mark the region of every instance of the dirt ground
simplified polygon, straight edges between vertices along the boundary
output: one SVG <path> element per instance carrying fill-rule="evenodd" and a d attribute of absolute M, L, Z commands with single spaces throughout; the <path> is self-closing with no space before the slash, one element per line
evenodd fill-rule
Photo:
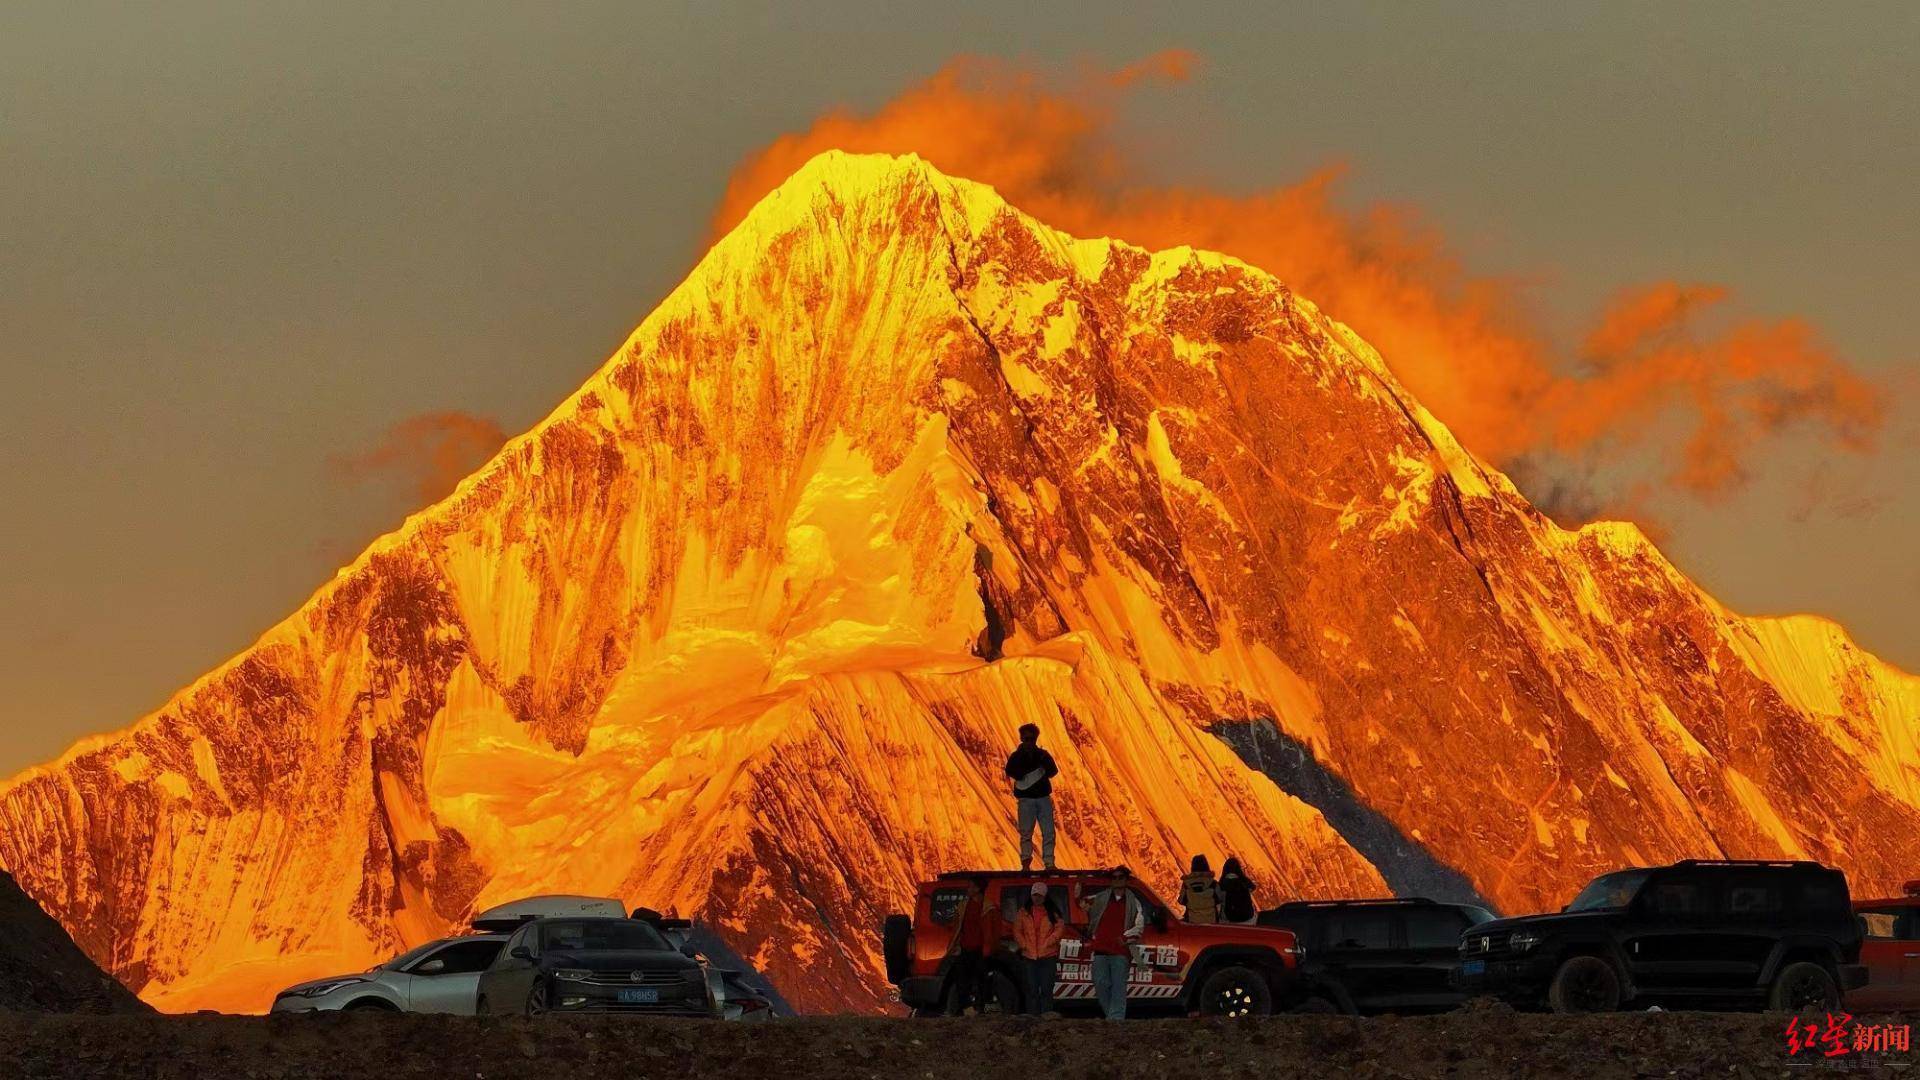
<path fill-rule="evenodd" d="M 529 1020 L 357 1014 L 262 1017 L 0 1014 L 0 1078 L 246 1078 L 250 1080 L 369 1077 L 498 1080 L 526 1077 L 830 1077 L 840 1080 L 1104 1080 L 1123 1077 L 1218 1080 L 1296 1076 L 1391 1077 L 1674 1077 L 1920 1077 L 1913 1054 L 1790 1059 L 1785 1052 L 1785 1016 L 1673 1013 L 1564 1018 L 1484 1008 L 1425 1018 L 1280 1017 L 1256 1022 L 1161 1020 L 1112 1025 L 1090 1020 L 808 1018 L 753 1025 L 608 1017 Z"/>

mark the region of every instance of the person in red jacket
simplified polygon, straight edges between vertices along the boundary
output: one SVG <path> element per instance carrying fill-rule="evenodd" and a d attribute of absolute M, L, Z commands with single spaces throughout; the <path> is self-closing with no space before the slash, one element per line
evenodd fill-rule
<path fill-rule="evenodd" d="M 1051 1012 L 1053 991 L 1056 980 L 1059 948 L 1065 929 L 1063 918 L 1048 898 L 1048 887 L 1042 883 L 1034 883 L 1013 923 L 1013 936 L 1021 958 L 1025 975 L 1024 1002 L 1026 1014 L 1037 1016 Z"/>
<path fill-rule="evenodd" d="M 1115 878 L 1112 883 L 1081 900 L 1089 916 L 1092 980 L 1096 996 L 1107 1020 L 1123 1020 L 1126 1014 L 1126 1001 L 1133 948 L 1144 936 L 1144 907 L 1134 892 L 1124 886 L 1124 878 Z"/>

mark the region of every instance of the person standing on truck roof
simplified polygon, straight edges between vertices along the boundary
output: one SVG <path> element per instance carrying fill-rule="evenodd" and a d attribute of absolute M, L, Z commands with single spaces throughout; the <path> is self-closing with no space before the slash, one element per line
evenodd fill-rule
<path fill-rule="evenodd" d="M 1221 901 L 1221 918 L 1227 923 L 1250 924 L 1255 922 L 1258 914 L 1252 898 L 1255 887 L 1251 880 L 1245 873 L 1237 857 L 1230 856 L 1223 865 L 1218 884 Z"/>
<path fill-rule="evenodd" d="M 1038 726 L 1028 723 L 1019 728 L 1020 743 L 1010 754 L 1005 767 L 1005 775 L 1012 781 L 1013 793 L 1017 801 L 1021 870 L 1030 869 L 1033 855 L 1032 833 L 1037 826 L 1040 833 L 1042 865 L 1048 870 L 1055 870 L 1055 822 L 1050 780 L 1059 773 L 1051 754 L 1037 745 L 1040 732 Z"/>
<path fill-rule="evenodd" d="M 1087 911 L 1090 931 L 1091 973 L 1096 997 L 1107 1020 L 1123 1020 L 1126 1014 L 1128 981 L 1133 949 L 1144 935 L 1144 907 L 1132 890 L 1125 888 L 1125 878 L 1114 878 L 1109 886 L 1101 889 L 1082 901 Z"/>
<path fill-rule="evenodd" d="M 1192 860 L 1189 873 L 1183 877 L 1178 898 L 1185 910 L 1183 917 L 1187 922 L 1197 924 L 1212 924 L 1218 922 L 1218 886 L 1211 871 L 1207 858 L 1204 854 L 1195 854 Z"/>
<path fill-rule="evenodd" d="M 1052 997 L 1057 975 L 1058 955 L 1065 928 L 1064 920 L 1049 901 L 1047 884 L 1037 882 L 1032 885 L 1014 922 L 1013 933 L 1026 978 L 1023 997 L 1027 1015 L 1040 1016 L 1052 1011 Z"/>
<path fill-rule="evenodd" d="M 964 1015 L 971 1006 L 982 1013 L 991 998 L 991 974 L 985 958 L 985 902 L 979 886 L 969 885 L 956 915 L 957 927 L 949 949 L 945 993 L 948 1015 Z"/>

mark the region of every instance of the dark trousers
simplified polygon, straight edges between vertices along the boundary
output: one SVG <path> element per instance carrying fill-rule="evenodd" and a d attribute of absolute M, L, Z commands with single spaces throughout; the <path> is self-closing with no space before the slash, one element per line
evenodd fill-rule
<path fill-rule="evenodd" d="M 1023 961 L 1026 980 L 1024 996 L 1025 1013 L 1037 1016 L 1053 1010 L 1053 992 L 1057 975 L 1058 961 L 1056 957 L 1027 958 Z"/>
<path fill-rule="evenodd" d="M 991 973 L 983 955 L 976 951 L 962 951 L 952 956 L 947 975 L 947 1015 L 961 1015 L 970 1004 L 983 1009 L 992 1001 L 991 984 Z"/>

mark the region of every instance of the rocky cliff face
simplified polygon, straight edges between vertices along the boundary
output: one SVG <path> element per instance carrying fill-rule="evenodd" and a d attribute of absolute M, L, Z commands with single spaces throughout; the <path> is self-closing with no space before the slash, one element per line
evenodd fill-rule
<path fill-rule="evenodd" d="M 1057 793 L 1064 863 L 1126 862 L 1167 884 L 1192 852 L 1239 853 L 1269 900 L 1418 888 L 1475 892 L 1512 911 L 1560 902 L 1596 870 L 1688 856 L 1811 856 L 1845 866 L 1864 893 L 1910 878 L 1909 839 L 1920 825 L 1920 683 L 1859 652 L 1836 627 L 1810 619 L 1744 620 L 1679 575 L 1631 525 L 1558 530 L 1410 399 L 1368 345 L 1263 272 L 1214 254 L 1071 239 L 917 160 L 827 154 L 802 169 L 717 247 L 581 391 L 437 505 L 379 542 L 253 647 L 129 730 L 89 741 L 0 793 L 0 858 L 100 962 L 164 1007 L 263 1008 L 273 986 L 376 957 L 461 923 L 475 907 L 529 892 L 609 893 L 707 919 L 802 1009 L 875 1008 L 883 1001 L 876 924 L 932 871 L 1013 861 L 1012 807 L 998 769 L 1020 723 L 1037 722 L 1065 771 Z"/>

